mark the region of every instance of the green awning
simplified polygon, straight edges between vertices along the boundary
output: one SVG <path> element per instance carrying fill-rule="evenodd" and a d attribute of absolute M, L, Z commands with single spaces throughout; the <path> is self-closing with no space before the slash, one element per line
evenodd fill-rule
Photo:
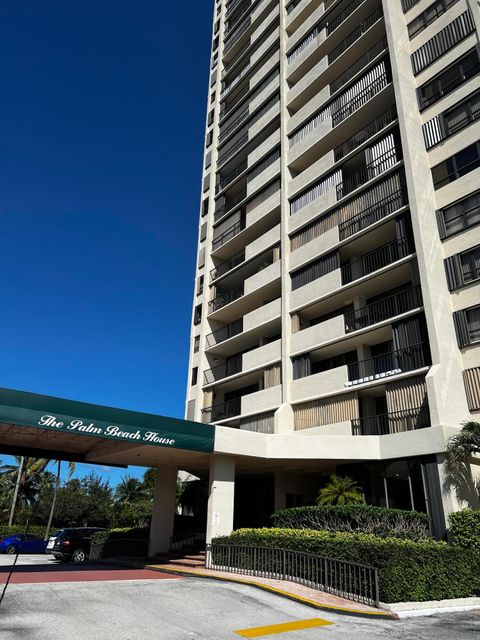
<path fill-rule="evenodd" d="M 214 445 L 215 427 L 190 421 L 75 401 L 8 389 L 0 388 L 0 423 L 4 423 L 58 432 L 110 439 L 138 444 L 211 453 Z"/>

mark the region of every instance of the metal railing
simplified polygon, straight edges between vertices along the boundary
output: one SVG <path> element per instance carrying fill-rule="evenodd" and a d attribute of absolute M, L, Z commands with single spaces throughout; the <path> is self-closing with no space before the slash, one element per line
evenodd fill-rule
<path fill-rule="evenodd" d="M 249 15 L 244 19 L 244 23 L 239 25 L 235 30 L 230 32 L 227 36 L 224 41 L 224 54 L 228 52 L 248 29 L 252 23 L 250 15 Z"/>
<path fill-rule="evenodd" d="M 241 372 L 242 370 L 242 355 L 239 355 L 209 369 L 204 371 L 204 385 L 210 384 L 219 380 Z"/>
<path fill-rule="evenodd" d="M 397 117 L 396 107 L 392 106 L 387 110 L 353 135 L 340 146 L 334 150 L 334 156 L 335 162 L 340 160 L 365 142 L 394 121 Z"/>
<path fill-rule="evenodd" d="M 245 261 L 245 249 L 239 252 L 230 258 L 220 263 L 214 268 L 210 272 L 211 279 L 212 281 L 220 277 Z"/>
<path fill-rule="evenodd" d="M 243 332 L 243 317 L 229 324 L 214 331 L 206 336 L 206 342 L 207 348 L 211 347 L 224 341 L 239 334 Z"/>
<path fill-rule="evenodd" d="M 226 19 L 228 19 L 228 18 L 243 0 L 230 0 L 226 7 Z"/>
<path fill-rule="evenodd" d="M 330 65 L 334 61 L 355 42 L 374 24 L 383 16 L 383 11 L 382 7 L 379 7 L 364 20 L 342 41 L 328 54 L 328 62 Z"/>
<path fill-rule="evenodd" d="M 225 215 L 234 209 L 241 202 L 247 197 L 247 191 L 245 187 L 241 192 L 237 194 L 232 198 L 226 201 L 225 204 L 218 208 L 214 212 L 214 220 L 217 221 Z"/>
<path fill-rule="evenodd" d="M 184 532 L 176 534 L 170 537 L 169 551 L 175 551 L 184 549 L 185 547 L 189 547 L 205 543 L 206 539 L 206 531 L 192 531 L 190 532 Z"/>
<path fill-rule="evenodd" d="M 229 159 L 241 148 L 248 142 L 249 137 L 248 128 L 239 139 L 219 156 L 217 164 L 219 166 L 225 163 Z"/>
<path fill-rule="evenodd" d="M 374 224 L 385 217 L 401 208 L 407 204 L 406 190 L 402 189 L 398 189 L 369 207 L 365 209 L 360 213 L 345 220 L 339 223 L 338 227 L 339 231 L 339 239 L 343 240 L 368 227 Z"/>
<path fill-rule="evenodd" d="M 393 241 L 351 262 L 341 266 L 341 273 L 342 285 L 345 285 L 401 259 L 406 256 L 411 252 L 410 245 L 410 241 L 407 237 Z"/>
<path fill-rule="evenodd" d="M 225 402 L 210 406 L 201 410 L 202 416 L 202 421 L 208 423 L 237 416 L 241 413 L 241 398 L 236 398 Z"/>
<path fill-rule="evenodd" d="M 209 314 L 223 307 L 244 295 L 243 289 L 234 289 L 228 290 L 228 292 L 222 293 L 216 296 L 213 300 L 209 301 L 208 305 L 209 309 Z"/>
<path fill-rule="evenodd" d="M 419 343 L 399 350 L 387 353 L 365 360 L 347 364 L 349 382 L 354 382 L 358 384 L 376 379 L 384 378 L 397 373 L 419 369 L 425 367 L 427 362 L 423 347 L 423 343 Z"/>
<path fill-rule="evenodd" d="M 386 73 L 384 73 L 358 94 L 344 106 L 333 113 L 332 114 L 332 126 L 335 127 L 365 104 L 387 86 L 390 81 Z"/>
<path fill-rule="evenodd" d="M 383 321 L 422 306 L 421 287 L 415 286 L 384 298 L 348 313 L 344 314 L 345 329 L 346 333 L 350 333 Z"/>
<path fill-rule="evenodd" d="M 379 572 L 377 568 L 360 564 L 287 549 L 225 545 L 214 543 L 206 546 L 206 569 L 230 572 L 238 574 L 291 581 L 311 588 L 333 594 L 354 601 L 379 607 Z"/>
<path fill-rule="evenodd" d="M 393 147 L 377 157 L 370 163 L 346 177 L 344 180 L 336 185 L 336 196 L 338 200 L 347 195 L 364 184 L 383 173 L 396 164 L 400 159 L 399 151 Z"/>
<path fill-rule="evenodd" d="M 328 36 L 330 34 L 351 15 L 360 4 L 358 0 L 355 0 L 345 7 L 332 21 L 328 23 L 326 28 Z"/>
<path fill-rule="evenodd" d="M 365 435 L 384 435 L 414 430 L 424 428 L 430 426 L 430 417 L 428 405 L 415 408 L 378 415 L 365 417 L 352 420 L 352 435 L 358 436 Z"/>
<path fill-rule="evenodd" d="M 366 54 L 365 54 L 354 63 L 342 74 L 330 84 L 330 94 L 332 95 L 347 83 L 382 52 L 387 48 L 387 39 L 384 37 L 369 49 Z"/>
<path fill-rule="evenodd" d="M 212 250 L 214 251 L 237 235 L 239 233 L 246 227 L 243 221 L 238 221 L 230 227 L 217 237 L 213 239 L 212 244 Z"/>

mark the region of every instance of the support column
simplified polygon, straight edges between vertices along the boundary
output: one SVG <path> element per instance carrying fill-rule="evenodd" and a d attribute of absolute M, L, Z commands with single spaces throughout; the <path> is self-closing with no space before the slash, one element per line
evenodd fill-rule
<path fill-rule="evenodd" d="M 207 517 L 207 531 L 206 540 L 208 544 L 215 536 L 227 535 L 233 531 L 234 502 L 235 474 L 235 461 L 233 457 L 222 455 L 213 455 L 211 459 L 210 470 L 209 491 Z"/>
<path fill-rule="evenodd" d="M 173 534 L 174 520 L 176 508 L 176 497 L 177 467 L 162 466 L 157 468 L 154 493 L 150 534 L 149 551 L 149 555 L 152 556 L 158 553 L 163 553 L 169 551 L 170 538 Z"/>

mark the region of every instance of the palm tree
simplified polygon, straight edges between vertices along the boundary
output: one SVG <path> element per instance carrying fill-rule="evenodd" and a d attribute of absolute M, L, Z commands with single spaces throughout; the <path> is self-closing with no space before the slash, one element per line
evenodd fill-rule
<path fill-rule="evenodd" d="M 9 521 L 10 527 L 13 522 L 14 514 L 18 498 L 30 506 L 36 501 L 40 487 L 41 477 L 49 463 L 49 459 L 15 456 L 17 464 L 5 464 L 0 467 L 0 476 L 13 493 Z"/>
<path fill-rule="evenodd" d="M 143 483 L 139 480 L 131 476 L 124 476 L 115 489 L 115 497 L 119 502 L 128 503 L 130 504 L 139 500 L 148 498 L 148 494 Z"/>
<path fill-rule="evenodd" d="M 57 460 L 57 472 L 55 480 L 54 489 L 49 517 L 45 533 L 44 539 L 48 540 L 50 530 L 52 522 L 55 509 L 57 495 L 60 484 L 61 466 L 61 460 Z M 72 461 L 69 461 L 69 472 L 67 478 L 68 481 L 72 476 L 74 472 L 76 467 L 76 463 Z"/>
<path fill-rule="evenodd" d="M 335 505 L 342 506 L 356 504 L 364 503 L 364 497 L 361 489 L 357 483 L 350 477 L 342 477 L 335 474 L 332 474 L 327 485 L 318 492 L 317 505 Z"/>
<path fill-rule="evenodd" d="M 465 463 L 474 455 L 480 454 L 480 423 L 475 421 L 466 421 L 462 423 L 462 429 L 456 434 L 449 439 L 447 446 L 447 457 L 450 463 Z"/>

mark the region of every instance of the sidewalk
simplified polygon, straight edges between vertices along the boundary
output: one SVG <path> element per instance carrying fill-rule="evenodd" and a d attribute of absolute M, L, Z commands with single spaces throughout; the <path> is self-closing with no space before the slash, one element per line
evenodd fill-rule
<path fill-rule="evenodd" d="M 398 617 L 394 612 L 382 610 L 364 604 L 351 601 L 341 597 L 312 589 L 292 582 L 261 577 L 239 576 L 238 574 L 206 569 L 200 566 L 190 570 L 172 563 L 166 564 L 146 564 L 145 569 L 186 576 L 198 577 L 238 583 L 243 584 L 275 593 L 280 596 L 288 598 L 317 609 L 345 615 L 357 616 L 369 618 L 394 619 Z"/>

